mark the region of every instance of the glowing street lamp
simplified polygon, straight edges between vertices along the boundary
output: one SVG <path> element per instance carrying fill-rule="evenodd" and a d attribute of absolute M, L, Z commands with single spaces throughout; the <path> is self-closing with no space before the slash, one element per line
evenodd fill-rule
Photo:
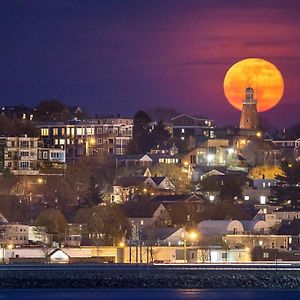
<path fill-rule="evenodd" d="M 184 263 L 187 263 L 187 240 L 184 233 L 182 233 L 182 237 L 185 239 L 183 239 L 184 255 Z M 191 241 L 196 241 L 198 237 L 198 232 L 194 231 L 190 231 L 189 233 L 188 231 L 188 239 Z"/>

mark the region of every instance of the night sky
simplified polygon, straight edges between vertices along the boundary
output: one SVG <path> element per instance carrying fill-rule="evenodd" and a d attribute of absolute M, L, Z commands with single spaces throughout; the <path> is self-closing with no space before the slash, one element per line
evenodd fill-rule
<path fill-rule="evenodd" d="M 216 119 L 218 124 L 237 124 L 240 113 L 229 105 L 223 93 L 223 79 L 228 68 L 237 61 L 249 57 L 258 57 L 268 60 L 276 65 L 282 73 L 285 83 L 285 94 L 279 106 L 263 115 L 277 127 L 287 126 L 296 121 L 300 111 L 299 91 L 300 73 L 300 1 L 269 0 L 223 1 L 156 0 L 58 1 L 26 1 L 0 0 L 0 35 L 1 39 L 0 56 L 0 105 L 33 105 L 44 99 L 57 98 L 71 105 L 77 104 L 83 106 L 91 113 L 120 113 L 124 115 L 131 115 L 139 109 L 145 110 L 158 106 L 171 107 L 183 112 L 203 115 Z"/>

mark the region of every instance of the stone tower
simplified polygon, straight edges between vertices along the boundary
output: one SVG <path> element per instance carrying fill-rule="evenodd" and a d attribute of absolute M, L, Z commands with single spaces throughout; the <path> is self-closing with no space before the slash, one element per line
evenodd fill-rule
<path fill-rule="evenodd" d="M 246 95 L 245 99 L 243 101 L 242 111 L 241 115 L 240 124 L 240 129 L 257 129 L 258 125 L 258 119 L 257 104 L 257 100 L 254 99 L 254 91 L 251 87 L 247 87 L 245 91 Z"/>

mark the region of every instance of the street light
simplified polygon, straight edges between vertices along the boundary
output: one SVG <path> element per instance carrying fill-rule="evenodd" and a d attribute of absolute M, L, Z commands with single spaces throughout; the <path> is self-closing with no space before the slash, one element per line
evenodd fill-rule
<path fill-rule="evenodd" d="M 184 237 L 183 243 L 184 251 L 184 263 L 187 263 L 187 240 L 184 233 L 182 233 L 182 237 Z M 187 232 L 189 240 L 192 241 L 196 241 L 198 237 L 198 232 L 193 230 L 194 231 Z"/>

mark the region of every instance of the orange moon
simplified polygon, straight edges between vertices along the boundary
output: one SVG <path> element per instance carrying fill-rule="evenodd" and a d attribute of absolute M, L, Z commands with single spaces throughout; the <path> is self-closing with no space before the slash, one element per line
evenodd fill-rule
<path fill-rule="evenodd" d="M 245 89 L 251 86 L 254 90 L 254 97 L 257 101 L 257 108 L 259 112 L 266 111 L 276 106 L 282 98 L 284 90 L 284 82 L 281 73 L 275 65 L 265 60 L 257 58 L 248 58 L 235 63 L 227 72 L 224 81 L 224 93 L 230 104 L 238 110 L 242 110 L 242 102 L 245 97 Z"/>

